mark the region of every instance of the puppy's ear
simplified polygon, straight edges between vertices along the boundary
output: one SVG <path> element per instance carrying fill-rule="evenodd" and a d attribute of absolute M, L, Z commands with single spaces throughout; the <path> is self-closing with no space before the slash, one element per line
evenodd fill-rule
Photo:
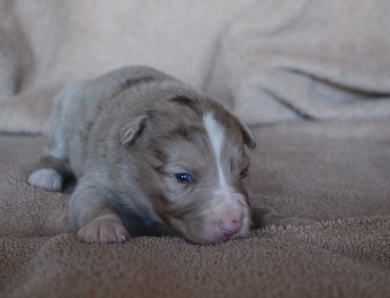
<path fill-rule="evenodd" d="M 244 144 L 249 148 L 252 149 L 256 148 L 257 145 L 249 128 L 246 124 L 241 121 L 240 120 L 241 130 L 241 131 L 243 135 Z"/>
<path fill-rule="evenodd" d="M 120 134 L 120 138 L 122 145 L 123 146 L 131 144 L 134 140 L 138 137 L 145 125 L 146 119 L 147 121 L 148 116 L 144 115 L 136 117 L 126 124 L 126 125 L 122 130 Z"/>

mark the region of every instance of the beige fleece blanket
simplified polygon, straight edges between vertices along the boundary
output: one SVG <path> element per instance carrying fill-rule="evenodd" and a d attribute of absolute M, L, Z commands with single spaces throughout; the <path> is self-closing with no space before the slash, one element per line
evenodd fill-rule
<path fill-rule="evenodd" d="M 388 102 L 389 86 L 388 24 L 389 1 L 322 1 L 226 0 L 206 1 L 188 0 L 151 1 L 138 0 L 113 2 L 108 0 L 63 1 L 57 0 L 0 0 L 0 132 L 0 154 L 0 297 L 387 297 L 390 292 L 390 126 Z M 248 123 L 266 123 L 305 118 L 314 119 L 338 119 L 333 122 L 294 122 L 253 128 L 258 147 L 252 154 L 250 196 L 258 203 L 274 207 L 285 216 L 297 216 L 317 220 L 317 224 L 307 227 L 270 228 L 256 231 L 248 238 L 210 246 L 196 246 L 177 238 L 139 237 L 121 245 L 102 246 L 79 243 L 73 234 L 67 233 L 67 202 L 70 194 L 45 192 L 28 186 L 26 179 L 32 161 L 38 160 L 45 138 L 15 134 L 45 131 L 52 97 L 65 83 L 99 74 L 115 67 L 138 63 L 154 66 L 212 94 L 223 101 Z M 218 40 L 228 23 L 231 27 L 224 33 L 218 50 Z M 368 118 L 364 120 L 344 121 L 348 118 Z"/>
<path fill-rule="evenodd" d="M 223 102 L 248 123 L 266 123 L 304 118 L 320 120 L 337 119 L 390 118 L 390 36 L 388 28 L 390 28 L 390 0 L 353 0 L 331 0 L 327 1 L 307 0 L 288 1 L 278 0 L 260 6 L 233 23 L 224 34 L 208 88 L 208 93 Z"/>
<path fill-rule="evenodd" d="M 145 237 L 135 238 L 122 245 L 91 245 L 80 243 L 73 234 L 67 232 L 67 208 L 68 194 L 47 192 L 30 187 L 25 181 L 30 161 L 38 157 L 44 143 L 44 137 L 0 136 L 0 297 L 387 297 L 390 290 L 390 157 L 388 128 L 390 121 L 367 122 L 278 125 L 254 130 L 256 140 L 260 146 L 252 155 L 250 194 L 256 202 L 274 207 L 286 216 L 298 216 L 319 220 L 317 224 L 307 227 L 270 228 L 254 231 L 250 238 L 209 246 L 194 245 L 177 238 L 163 238 Z"/>

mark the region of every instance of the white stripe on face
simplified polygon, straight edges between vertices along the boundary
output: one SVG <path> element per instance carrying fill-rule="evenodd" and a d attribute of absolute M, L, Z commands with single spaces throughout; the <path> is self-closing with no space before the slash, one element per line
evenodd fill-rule
<path fill-rule="evenodd" d="M 226 180 L 223 170 L 221 158 L 223 148 L 224 140 L 224 130 L 222 126 L 216 121 L 212 113 L 210 112 L 203 115 L 203 120 L 215 157 L 218 170 L 218 174 L 220 191 L 224 194 L 229 193 L 229 187 Z"/>

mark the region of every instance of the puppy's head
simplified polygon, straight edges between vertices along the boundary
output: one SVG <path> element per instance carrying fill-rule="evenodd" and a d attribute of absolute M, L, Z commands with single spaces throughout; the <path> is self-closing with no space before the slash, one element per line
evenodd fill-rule
<path fill-rule="evenodd" d="M 189 241 L 202 244 L 210 244 L 234 238 L 244 237 L 250 232 L 251 216 L 245 184 L 248 173 L 249 159 L 245 152 L 245 146 L 253 149 L 256 145 L 248 128 L 216 102 L 199 95 L 190 93 L 190 95 L 174 95 L 152 106 L 146 113 L 131 120 L 123 130 L 121 136 L 122 144 L 130 154 L 132 183 L 147 201 L 147 203 L 167 226 Z"/>

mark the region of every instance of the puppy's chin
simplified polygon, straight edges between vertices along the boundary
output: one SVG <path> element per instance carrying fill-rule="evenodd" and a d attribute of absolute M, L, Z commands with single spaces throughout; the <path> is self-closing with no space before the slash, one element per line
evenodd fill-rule
<path fill-rule="evenodd" d="M 193 243 L 206 245 L 207 244 L 215 244 L 226 241 L 232 239 L 236 239 L 243 238 L 248 236 L 250 232 L 251 221 L 249 211 L 248 211 L 242 219 L 242 226 L 238 230 L 233 233 L 228 233 L 221 228 L 221 221 L 206 220 L 203 218 L 194 218 L 191 220 L 183 220 L 175 218 L 168 218 L 168 226 L 186 240 Z"/>
<path fill-rule="evenodd" d="M 195 231 L 188 231 L 190 230 L 183 231 L 179 231 L 180 235 L 185 239 L 190 242 L 204 245 L 211 244 L 215 244 L 229 240 L 243 238 L 249 235 L 250 228 L 249 223 L 241 228 L 240 231 L 232 235 L 227 235 L 223 233 L 219 227 L 219 223 L 214 223 L 208 226 L 203 229 Z"/>

